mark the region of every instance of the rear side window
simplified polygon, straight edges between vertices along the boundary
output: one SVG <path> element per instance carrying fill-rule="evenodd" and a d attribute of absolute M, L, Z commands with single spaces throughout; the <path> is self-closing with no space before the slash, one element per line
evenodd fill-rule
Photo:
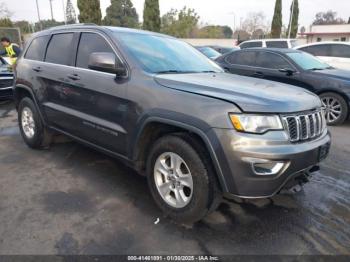
<path fill-rule="evenodd" d="M 248 48 L 262 47 L 262 43 L 261 41 L 257 41 L 255 42 L 250 42 L 242 43 L 240 46 L 241 49 Z"/>
<path fill-rule="evenodd" d="M 31 42 L 31 43 L 25 55 L 25 58 L 28 59 L 39 61 L 43 61 L 44 59 L 46 48 L 49 38 L 49 36 L 44 36 L 36 38 Z"/>
<path fill-rule="evenodd" d="M 311 54 L 315 56 L 330 56 L 331 48 L 331 46 L 329 45 L 313 45 L 315 46 L 303 47 L 305 48 L 300 48 L 300 50 Z"/>
<path fill-rule="evenodd" d="M 266 41 L 266 46 L 269 48 L 288 48 L 288 44 L 287 41 Z"/>
<path fill-rule="evenodd" d="M 99 35 L 94 33 L 82 33 L 79 44 L 76 63 L 76 66 L 82 68 L 88 68 L 88 63 L 90 54 L 96 52 L 107 52 L 114 53 L 114 52 L 111 47 L 102 36 Z"/>
<path fill-rule="evenodd" d="M 291 66 L 284 58 L 279 55 L 273 53 L 267 52 L 259 52 L 258 56 L 257 54 L 256 65 L 259 67 L 271 69 L 278 69 L 291 68 Z"/>
<path fill-rule="evenodd" d="M 337 44 L 339 45 L 331 45 L 331 50 L 330 55 L 333 57 L 339 57 L 346 58 L 350 58 L 350 45 L 343 45 Z"/>
<path fill-rule="evenodd" d="M 255 64 L 256 56 L 256 52 L 252 51 L 243 51 L 239 52 L 236 52 L 229 56 L 228 61 L 230 64 L 234 64 L 248 66 L 256 66 Z"/>
<path fill-rule="evenodd" d="M 64 65 L 70 65 L 72 60 L 71 58 L 71 54 L 73 37 L 74 33 L 62 33 L 64 34 L 59 34 L 53 35 L 50 42 L 48 47 L 45 61 L 47 62 Z"/>

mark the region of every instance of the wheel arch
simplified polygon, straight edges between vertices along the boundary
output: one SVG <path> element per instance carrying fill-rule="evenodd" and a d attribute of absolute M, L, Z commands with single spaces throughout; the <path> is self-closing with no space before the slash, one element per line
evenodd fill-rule
<path fill-rule="evenodd" d="M 209 153 L 209 157 L 217 178 L 221 187 L 224 192 L 228 192 L 227 184 L 219 163 L 217 156 L 211 143 L 205 132 L 198 128 L 192 125 L 185 123 L 163 118 L 157 117 L 151 117 L 144 122 L 138 134 L 134 144 L 132 148 L 132 158 L 136 164 L 136 169 L 142 174 L 144 174 L 146 165 L 147 157 L 153 143 L 159 138 L 165 135 L 172 134 L 181 134 L 185 133 L 191 136 L 206 149 Z M 193 143 L 192 146 L 195 146 L 196 143 Z"/>

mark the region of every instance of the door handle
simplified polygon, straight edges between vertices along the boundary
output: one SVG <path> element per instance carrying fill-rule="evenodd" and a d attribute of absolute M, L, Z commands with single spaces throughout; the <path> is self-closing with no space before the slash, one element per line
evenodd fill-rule
<path fill-rule="evenodd" d="M 67 76 L 69 79 L 76 81 L 81 79 L 79 75 L 75 74 L 71 74 Z"/>
<path fill-rule="evenodd" d="M 256 72 L 252 75 L 255 77 L 264 77 L 264 74 L 261 72 Z"/>
<path fill-rule="evenodd" d="M 42 70 L 43 69 L 39 66 L 37 67 L 33 67 L 32 70 L 36 72 L 41 72 Z"/>

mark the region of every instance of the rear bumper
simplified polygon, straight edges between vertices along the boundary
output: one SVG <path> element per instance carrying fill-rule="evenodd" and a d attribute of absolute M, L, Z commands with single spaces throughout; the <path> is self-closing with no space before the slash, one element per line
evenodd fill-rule
<path fill-rule="evenodd" d="M 319 164 L 319 162 L 327 156 L 331 139 L 329 132 L 327 130 L 318 138 L 312 141 L 297 144 L 293 144 L 289 142 L 286 134 L 281 131 L 269 132 L 264 135 L 256 135 L 240 133 L 233 130 L 223 129 L 212 129 L 207 135 L 212 138 L 216 136 L 218 143 L 214 148 L 217 154 L 219 163 L 223 174 L 228 193 L 244 198 L 264 198 L 273 196 L 281 190 L 286 183 L 296 177 L 308 171 L 313 167 Z M 271 174 L 261 174 L 256 167 L 260 163 L 278 163 L 281 165 Z M 320 160 L 320 151 L 322 147 L 322 156 Z"/>

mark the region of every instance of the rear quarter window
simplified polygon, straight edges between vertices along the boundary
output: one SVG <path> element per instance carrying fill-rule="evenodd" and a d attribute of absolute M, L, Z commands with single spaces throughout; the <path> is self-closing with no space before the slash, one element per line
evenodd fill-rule
<path fill-rule="evenodd" d="M 49 36 L 41 36 L 43 37 L 38 37 L 33 40 L 27 50 L 25 54 L 24 58 L 32 60 L 41 61 L 45 60 L 44 59 L 46 49 L 48 41 L 49 41 Z"/>

